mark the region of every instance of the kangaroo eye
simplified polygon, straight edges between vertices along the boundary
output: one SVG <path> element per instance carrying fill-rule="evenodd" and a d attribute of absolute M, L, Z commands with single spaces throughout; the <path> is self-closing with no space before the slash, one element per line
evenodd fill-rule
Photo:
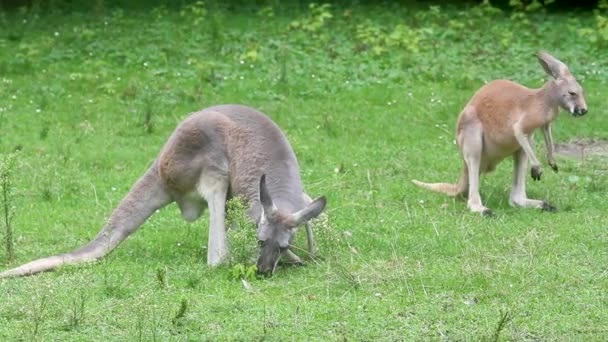
<path fill-rule="evenodd" d="M 568 92 L 571 96 L 575 96 L 577 94 L 574 92 L 570 91 Z"/>

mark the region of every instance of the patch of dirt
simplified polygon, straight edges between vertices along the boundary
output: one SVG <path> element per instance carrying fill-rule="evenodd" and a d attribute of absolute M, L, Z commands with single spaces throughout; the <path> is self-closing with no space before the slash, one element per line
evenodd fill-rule
<path fill-rule="evenodd" d="M 575 139 L 565 143 L 555 144 L 555 150 L 556 154 L 575 159 L 583 160 L 587 157 L 591 157 L 608 158 L 608 140 L 594 139 L 588 139 L 585 138 L 581 139 Z"/>

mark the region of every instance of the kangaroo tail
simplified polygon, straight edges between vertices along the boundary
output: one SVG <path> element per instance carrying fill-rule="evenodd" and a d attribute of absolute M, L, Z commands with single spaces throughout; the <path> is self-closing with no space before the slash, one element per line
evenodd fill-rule
<path fill-rule="evenodd" d="M 446 183 L 427 183 L 416 180 L 412 180 L 413 183 L 418 186 L 427 189 L 437 192 L 443 193 L 449 196 L 454 197 L 462 194 L 467 191 L 468 187 L 468 182 L 467 178 L 468 176 L 465 165 L 462 171 L 460 178 L 456 184 Z"/>
<path fill-rule="evenodd" d="M 52 270 L 63 265 L 76 264 L 94 261 L 103 257 L 115 248 L 150 217 L 153 213 L 171 202 L 171 198 L 162 184 L 155 163 L 134 185 L 118 206 L 114 210 L 107 222 L 95 238 L 85 245 L 70 252 L 35 260 L 15 268 L 0 273 L 0 279 L 5 278 L 25 276 Z"/>

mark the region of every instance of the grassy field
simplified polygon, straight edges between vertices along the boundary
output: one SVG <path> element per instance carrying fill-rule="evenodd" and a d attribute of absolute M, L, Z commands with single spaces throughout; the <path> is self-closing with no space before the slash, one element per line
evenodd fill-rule
<path fill-rule="evenodd" d="M 0 252 L 2 270 L 39 257 L 73 249 L 94 237 L 115 205 L 150 164 L 177 123 L 189 113 L 219 103 L 242 103 L 265 112 L 283 128 L 297 154 L 307 194 L 328 197 L 328 224 L 316 226 L 323 261 L 309 261 L 306 266 L 280 268 L 273 278 L 248 280 L 253 290 L 244 288 L 228 265 L 213 269 L 206 266 L 207 217 L 187 225 L 174 205 L 161 210 L 112 254 L 98 263 L 66 268 L 33 277 L 0 281 L 0 341 L 25 341 L 338 340 L 386 341 L 403 340 L 469 340 L 604 341 L 608 339 L 608 222 L 606 218 L 608 183 L 606 160 L 588 156 L 581 160 L 558 157 L 559 173 L 553 173 L 546 163 L 539 133 L 536 150 L 545 172 L 540 183 L 527 179 L 529 197 L 545 199 L 559 208 L 557 214 L 509 207 L 507 199 L 511 178 L 510 159 L 481 180 L 482 199 L 496 215 L 488 219 L 468 212 L 465 201 L 415 188 L 409 180 L 456 181 L 461 165 L 453 138 L 455 118 L 472 93 L 486 81 L 504 77 L 535 88 L 542 85 L 546 76 L 532 55 L 542 47 L 567 63 L 584 88 L 590 113 L 577 120 L 563 113 L 552 127 L 556 144 L 579 138 L 608 138 L 605 101 L 608 35 L 602 13 L 501 13 L 490 7 L 322 6 L 270 6 L 231 8 L 199 4 L 176 8 L 161 7 L 135 10 L 99 7 L 85 12 L 55 9 L 0 12 L 0 151 L 2 158 L 19 149 L 11 179 L 13 186 L 15 260 Z"/>

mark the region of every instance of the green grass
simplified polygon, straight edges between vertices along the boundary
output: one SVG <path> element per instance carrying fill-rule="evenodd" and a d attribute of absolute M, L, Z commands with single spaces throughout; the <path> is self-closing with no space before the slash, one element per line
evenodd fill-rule
<path fill-rule="evenodd" d="M 152 161 L 175 126 L 188 113 L 218 103 L 243 103 L 265 112 L 283 128 L 298 155 L 306 191 L 313 196 L 327 195 L 329 220 L 350 247 L 332 251 L 328 242 L 320 253 L 326 260 L 280 269 L 273 278 L 251 281 L 252 293 L 231 277 L 231 267 L 206 267 L 207 217 L 187 225 L 174 205 L 161 210 L 107 258 L 95 264 L 71 267 L 32 277 L 0 281 L 0 340 L 117 340 L 517 340 L 607 340 L 608 332 L 607 176 L 605 160 L 559 158 L 560 173 L 554 173 L 545 164 L 542 182 L 527 181 L 529 197 L 546 199 L 560 209 L 556 214 L 509 207 L 507 200 L 511 171 L 510 159 L 481 180 L 482 199 L 496 214 L 491 220 L 468 212 L 465 202 L 415 188 L 409 180 L 456 181 L 461 163 L 453 141 L 454 121 L 465 102 L 484 81 L 505 77 L 535 88 L 543 84 L 544 74 L 532 55 L 542 47 L 567 63 L 584 87 L 590 114 L 577 120 L 563 114 L 552 128 L 557 143 L 577 137 L 608 138 L 604 101 L 608 55 L 595 14 L 528 14 L 512 17 L 482 8 L 413 8 L 392 6 L 327 7 L 310 11 L 306 6 L 229 9 L 200 7 L 132 11 L 108 8 L 88 13 L 19 11 L 0 14 L 0 153 L 22 149 L 13 179 L 16 194 L 14 227 L 16 260 L 2 265 L 3 269 L 43 256 L 71 250 L 94 237 L 115 205 Z M 545 162 L 541 139 L 537 138 L 537 156 Z"/>

